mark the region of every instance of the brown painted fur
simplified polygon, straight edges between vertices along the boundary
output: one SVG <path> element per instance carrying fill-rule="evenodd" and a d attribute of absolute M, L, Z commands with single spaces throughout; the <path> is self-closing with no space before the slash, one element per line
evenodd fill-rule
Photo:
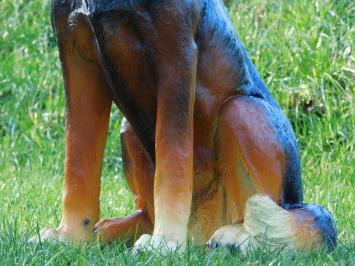
<path fill-rule="evenodd" d="M 101 5 L 104 1 L 84 1 L 54 0 L 52 17 L 62 64 L 67 96 L 66 156 L 62 223 L 57 229 L 46 231 L 44 235 L 77 240 L 91 239 L 93 228 L 102 241 L 138 239 L 144 233 L 162 237 L 169 242 L 184 245 L 188 235 L 198 243 L 205 243 L 217 229 L 225 225 L 243 223 L 244 211 L 248 198 L 257 193 L 266 194 L 279 204 L 302 202 L 302 195 L 295 139 L 291 128 L 259 77 L 234 33 L 221 1 L 178 0 L 162 1 L 105 1 L 112 4 Z M 125 175 L 135 199 L 137 212 L 124 218 L 99 220 L 99 200 L 101 163 L 107 135 L 110 110 L 112 101 L 118 106 L 126 118 L 122 127 L 122 146 Z"/>

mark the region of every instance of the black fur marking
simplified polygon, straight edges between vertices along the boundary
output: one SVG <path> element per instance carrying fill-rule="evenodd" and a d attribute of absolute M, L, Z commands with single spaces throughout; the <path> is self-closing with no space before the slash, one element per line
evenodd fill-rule
<path fill-rule="evenodd" d="M 83 224 L 85 227 L 89 225 L 90 224 L 90 220 L 87 218 L 86 217 L 83 221 Z"/>

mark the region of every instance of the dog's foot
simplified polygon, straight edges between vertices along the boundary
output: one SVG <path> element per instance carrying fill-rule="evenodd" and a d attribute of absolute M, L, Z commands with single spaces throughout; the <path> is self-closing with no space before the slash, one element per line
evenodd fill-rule
<path fill-rule="evenodd" d="M 223 246 L 233 250 L 239 251 L 245 254 L 252 245 L 252 239 L 250 235 L 244 228 L 242 224 L 237 224 L 231 225 L 224 226 L 215 231 L 213 235 L 207 243 L 207 245 L 211 248 L 223 247 Z"/>
<path fill-rule="evenodd" d="M 134 253 L 138 253 L 142 251 L 154 251 L 158 252 L 163 255 L 166 255 L 172 252 L 176 251 L 181 254 L 185 251 L 186 245 L 186 243 L 181 244 L 176 240 L 170 240 L 161 235 L 152 235 L 144 234 L 137 240 L 134 246 L 133 251 Z"/>
<path fill-rule="evenodd" d="M 55 229 L 42 229 L 39 233 L 28 240 L 28 243 L 33 244 L 37 244 L 41 242 L 50 242 L 59 241 L 61 242 L 65 240 L 65 238 L 63 234 L 59 234 L 61 233 L 57 230 Z"/>
<path fill-rule="evenodd" d="M 92 229 L 90 230 L 80 230 L 82 231 L 77 230 L 75 231 L 63 230 L 64 226 L 61 226 L 56 229 L 43 229 L 37 234 L 28 240 L 28 243 L 33 244 L 37 244 L 41 242 L 67 242 L 75 244 L 83 244 L 91 239 L 92 239 Z M 71 233 L 71 232 L 75 232 L 76 233 Z"/>

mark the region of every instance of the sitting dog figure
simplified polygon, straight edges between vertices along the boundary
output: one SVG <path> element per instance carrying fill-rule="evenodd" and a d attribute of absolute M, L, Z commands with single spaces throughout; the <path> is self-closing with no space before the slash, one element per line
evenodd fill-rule
<path fill-rule="evenodd" d="M 331 214 L 320 205 L 303 204 L 300 163 L 296 138 L 288 120 L 267 89 L 237 36 L 225 8 L 222 0 L 52 0 L 52 22 L 57 39 L 65 83 L 67 101 L 66 152 L 62 219 L 58 229 L 43 229 L 40 234 L 42 239 L 69 239 L 76 242 L 90 240 L 95 234 L 102 242 L 121 241 L 135 241 L 135 249 L 159 249 L 163 252 L 185 249 L 188 237 L 196 244 L 207 243 L 212 247 L 227 245 L 239 248 L 243 253 L 265 241 L 273 246 L 281 245 L 291 249 L 333 248 L 336 243 L 337 233 Z M 122 123 L 121 137 L 124 172 L 134 197 L 137 211 L 129 216 L 99 221 L 100 207 L 99 201 L 102 160 L 108 131 L 109 118 L 112 102 L 117 106 L 126 118 Z"/>

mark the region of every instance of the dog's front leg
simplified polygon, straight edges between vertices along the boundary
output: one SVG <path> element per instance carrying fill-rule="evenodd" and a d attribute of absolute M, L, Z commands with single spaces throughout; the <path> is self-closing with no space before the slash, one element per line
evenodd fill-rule
<path fill-rule="evenodd" d="M 159 37 L 159 43 L 155 44 L 156 50 L 155 58 L 158 63 L 158 89 L 155 149 L 156 153 L 156 167 L 154 183 L 154 198 L 155 220 L 153 236 L 143 235 L 135 244 L 136 248 L 148 247 L 157 248 L 163 252 L 177 249 L 184 250 L 187 238 L 187 229 L 190 213 L 192 195 L 193 155 L 193 115 L 195 91 L 197 56 L 197 49 L 194 39 L 194 31 L 196 27 L 196 14 L 195 5 L 191 6 L 184 1 L 167 1 L 159 7 L 159 14 L 153 14 L 155 17 L 157 33 Z"/>
<path fill-rule="evenodd" d="M 111 106 L 111 99 L 105 88 L 105 81 L 98 65 L 97 48 L 90 22 L 85 14 L 78 13 L 69 17 L 66 6 L 59 4 L 53 8 L 53 22 L 57 38 L 65 82 L 67 103 L 66 132 L 66 152 L 63 197 L 63 211 L 61 225 L 56 229 L 43 229 L 40 234 L 41 240 L 50 239 L 57 239 L 61 240 L 68 239 L 76 242 L 90 239 L 93 234 L 93 227 L 99 218 L 99 207 L 100 179 L 102 159 L 108 130 L 108 124 Z M 32 241 L 39 240 L 35 236 Z"/>
<path fill-rule="evenodd" d="M 66 82 L 67 96 L 66 143 L 65 174 L 64 178 L 63 199 L 63 212 L 61 224 L 58 229 L 59 233 L 75 240 L 86 240 L 93 235 L 93 228 L 95 224 L 99 219 L 100 205 L 99 207 L 100 185 L 100 180 L 102 164 L 102 160 L 106 142 L 111 106 L 111 100 L 105 91 L 105 84 L 102 76 L 98 68 L 82 59 L 82 57 L 74 51 L 64 55 L 64 73 Z"/>

